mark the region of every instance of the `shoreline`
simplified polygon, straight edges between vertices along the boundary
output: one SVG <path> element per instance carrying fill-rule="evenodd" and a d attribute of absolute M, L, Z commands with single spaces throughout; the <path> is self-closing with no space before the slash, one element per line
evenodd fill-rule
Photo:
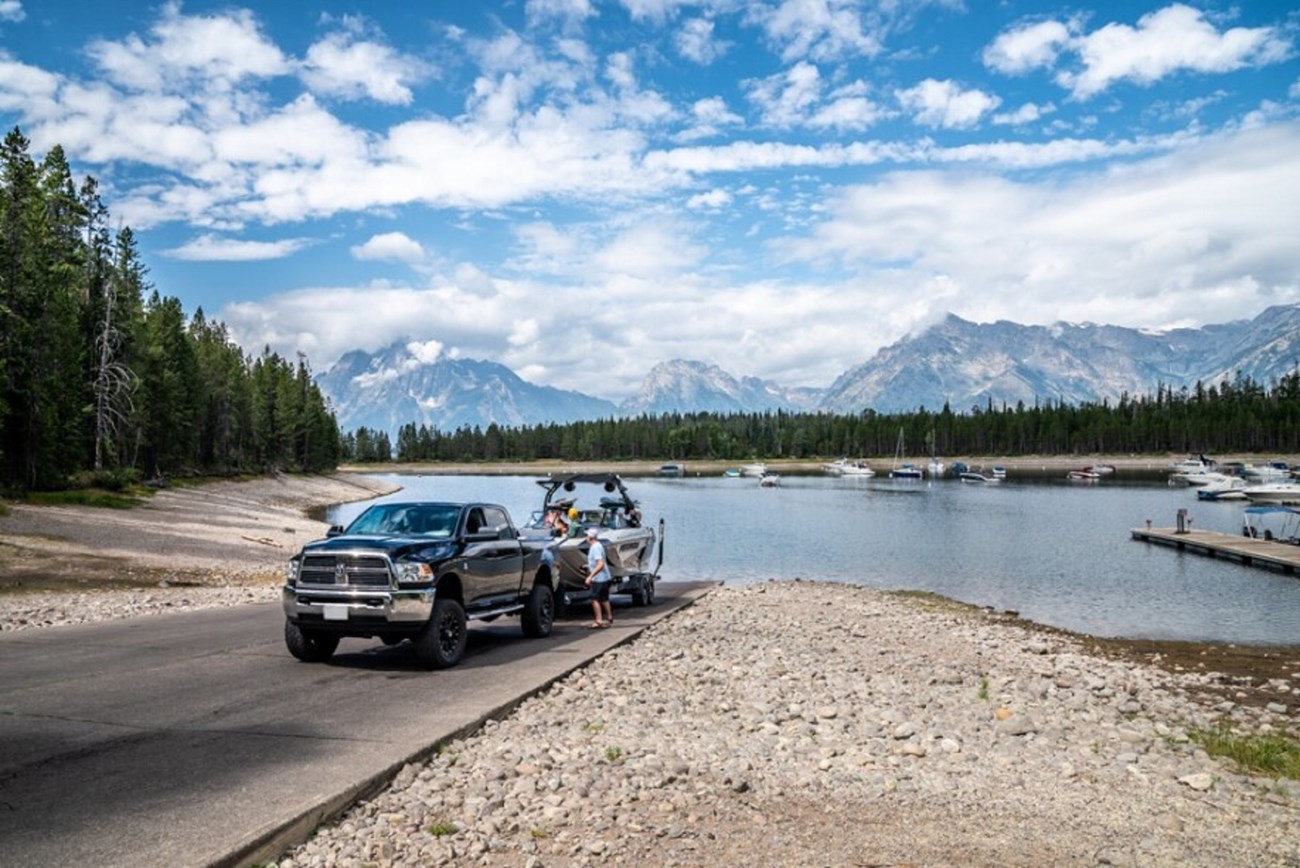
<path fill-rule="evenodd" d="M 340 465 L 339 472 L 378 475 L 543 475 L 574 472 L 611 472 L 626 476 L 656 476 L 664 461 L 625 460 L 609 461 L 577 461 L 537 460 L 533 461 L 483 461 L 355 463 Z M 1177 453 L 1135 455 L 1094 453 L 1077 455 L 974 456 L 939 456 L 950 467 L 957 460 L 974 467 L 1004 466 L 1011 473 L 1035 474 L 1061 472 L 1092 464 L 1111 464 L 1120 473 L 1154 474 L 1171 471 L 1173 462 L 1186 458 L 1187 454 Z M 729 468 L 753 461 L 765 463 L 771 471 L 796 475 L 822 475 L 824 465 L 839 456 L 811 459 L 758 458 L 730 461 L 708 459 L 674 461 L 685 465 L 687 477 L 717 475 Z M 1216 462 L 1239 461 L 1249 464 L 1278 460 L 1298 462 L 1297 455 L 1239 453 L 1214 456 Z M 863 458 L 878 473 L 887 471 L 893 462 L 892 456 Z M 906 461 L 925 462 L 924 456 L 910 456 Z"/>

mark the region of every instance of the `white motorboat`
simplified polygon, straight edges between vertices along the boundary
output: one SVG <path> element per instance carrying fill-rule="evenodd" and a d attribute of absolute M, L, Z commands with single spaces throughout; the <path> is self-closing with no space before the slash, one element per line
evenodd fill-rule
<path fill-rule="evenodd" d="M 999 465 L 992 467 L 992 478 L 1000 480 L 1005 479 L 1007 475 L 1006 467 Z"/>
<path fill-rule="evenodd" d="M 1261 465 L 1244 465 L 1241 469 L 1241 474 L 1253 483 L 1275 482 L 1291 479 L 1291 468 L 1283 461 L 1272 461 Z"/>
<path fill-rule="evenodd" d="M 1211 480 L 1206 484 L 1196 489 L 1196 495 L 1198 499 L 1207 501 L 1232 500 L 1247 500 L 1245 491 L 1249 483 L 1244 478 L 1225 474 L 1218 474 L 1219 479 Z"/>
<path fill-rule="evenodd" d="M 853 460 L 843 457 L 833 462 L 829 462 L 822 465 L 823 470 L 830 475 L 852 477 L 871 477 L 875 475 L 875 471 L 870 468 L 864 460 Z"/>
<path fill-rule="evenodd" d="M 659 477 L 672 478 L 681 478 L 685 476 L 686 470 L 684 464 L 674 462 L 661 465 L 658 471 Z"/>
<path fill-rule="evenodd" d="M 978 483 L 989 483 L 999 481 L 999 478 L 994 476 L 987 476 L 981 472 L 976 470 L 961 471 L 958 475 L 959 479 L 963 482 Z"/>
<path fill-rule="evenodd" d="M 1096 471 L 1090 466 L 1070 470 L 1067 474 L 1067 479 L 1073 481 L 1079 481 L 1090 482 L 1099 480 L 1103 474 Z"/>
<path fill-rule="evenodd" d="M 759 478 L 759 483 L 761 487 L 780 487 L 780 474 L 765 471 Z"/>
<path fill-rule="evenodd" d="M 546 490 L 541 509 L 535 513 L 523 532 L 531 537 L 545 536 L 555 540 L 547 550 L 566 604 L 578 601 L 590 594 L 586 586 L 588 544 L 585 538 L 586 528 L 595 527 L 606 554 L 606 561 L 615 581 L 611 593 L 630 593 L 637 604 L 644 605 L 654 601 L 654 586 L 663 555 L 659 544 L 663 528 L 661 519 L 658 536 L 654 527 L 648 525 L 620 477 L 611 473 L 569 473 L 552 475 L 536 481 Z M 567 535 L 556 536 L 556 517 L 561 514 L 569 516 Z M 583 498 L 589 490 L 590 500 Z"/>
<path fill-rule="evenodd" d="M 767 465 L 761 462 L 756 462 L 743 465 L 739 468 L 741 476 L 752 477 L 760 477 L 767 472 Z"/>
<path fill-rule="evenodd" d="M 1205 474 L 1216 470 L 1218 463 L 1202 454 L 1198 454 L 1172 463 L 1170 481 L 1187 483 L 1189 475 Z"/>
<path fill-rule="evenodd" d="M 1252 485 L 1243 489 L 1243 494 L 1253 504 L 1276 505 L 1300 505 L 1300 483 L 1294 482 L 1274 482 L 1257 485 Z"/>
<path fill-rule="evenodd" d="M 943 476 L 946 466 L 943 461 L 933 457 L 928 464 L 926 470 L 932 478 L 939 478 Z"/>

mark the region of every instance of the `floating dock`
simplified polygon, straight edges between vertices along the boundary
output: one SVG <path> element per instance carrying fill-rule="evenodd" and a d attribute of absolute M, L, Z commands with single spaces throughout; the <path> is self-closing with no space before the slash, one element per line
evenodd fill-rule
<path fill-rule="evenodd" d="M 1261 539 L 1216 532 L 1187 530 L 1181 531 L 1175 528 L 1154 529 L 1150 528 L 1142 529 L 1135 528 L 1131 531 L 1133 539 L 1144 542 L 1164 545 L 1206 556 L 1234 560 L 1244 565 L 1278 570 L 1290 574 L 1300 571 L 1300 545 L 1279 541 Z"/>

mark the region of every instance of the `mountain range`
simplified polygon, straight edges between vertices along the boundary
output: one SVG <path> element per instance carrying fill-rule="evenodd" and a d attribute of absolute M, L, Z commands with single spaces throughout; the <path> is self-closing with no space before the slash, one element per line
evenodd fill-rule
<path fill-rule="evenodd" d="M 1153 394 L 1159 386 L 1178 388 L 1217 383 L 1240 373 L 1268 385 L 1300 365 L 1300 305 L 1272 306 L 1252 320 L 1157 332 L 1107 325 L 1058 323 L 1050 326 L 1023 325 L 1007 321 L 977 324 L 950 314 L 940 322 L 878 351 L 872 358 L 842 373 L 827 389 L 791 388 L 754 377 L 737 377 L 710 363 L 680 359 L 662 362 L 648 372 L 638 392 L 619 404 L 601 398 L 529 383 L 499 362 L 453 358 L 436 344 L 401 340 L 373 354 L 355 349 L 316 378 L 345 431 L 362 426 L 395 434 L 399 426 L 411 421 L 448 432 L 463 426 L 520 426 L 671 412 L 737 413 L 788 410 L 856 413 L 868 408 L 884 413 L 941 408 L 946 402 L 954 411 L 1048 400 L 1075 403 Z"/>

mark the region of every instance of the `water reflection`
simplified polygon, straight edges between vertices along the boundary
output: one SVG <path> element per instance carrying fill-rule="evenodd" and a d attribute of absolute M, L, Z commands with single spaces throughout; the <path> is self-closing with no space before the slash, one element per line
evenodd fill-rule
<path fill-rule="evenodd" d="M 1157 526 L 1173 526 L 1178 508 L 1188 508 L 1195 528 L 1239 533 L 1242 505 L 1197 502 L 1189 489 L 1136 479 L 1080 485 L 1049 477 L 982 485 L 953 481 L 896 483 L 889 480 L 785 476 L 780 488 L 761 488 L 754 479 L 713 477 L 631 479 L 628 485 L 649 519 L 667 521 L 663 578 L 750 583 L 776 577 L 830 580 L 882 588 L 928 590 L 970 603 L 1015 610 L 1035 621 L 1095 635 L 1276 644 L 1300 644 L 1300 578 L 1134 542 L 1128 532 L 1149 519 Z M 519 522 L 540 505 L 543 490 L 529 477 L 389 476 L 382 477 L 405 488 L 389 498 L 477 499 L 502 503 Z M 347 504 L 330 510 L 330 521 L 347 521 L 365 504 Z"/>

